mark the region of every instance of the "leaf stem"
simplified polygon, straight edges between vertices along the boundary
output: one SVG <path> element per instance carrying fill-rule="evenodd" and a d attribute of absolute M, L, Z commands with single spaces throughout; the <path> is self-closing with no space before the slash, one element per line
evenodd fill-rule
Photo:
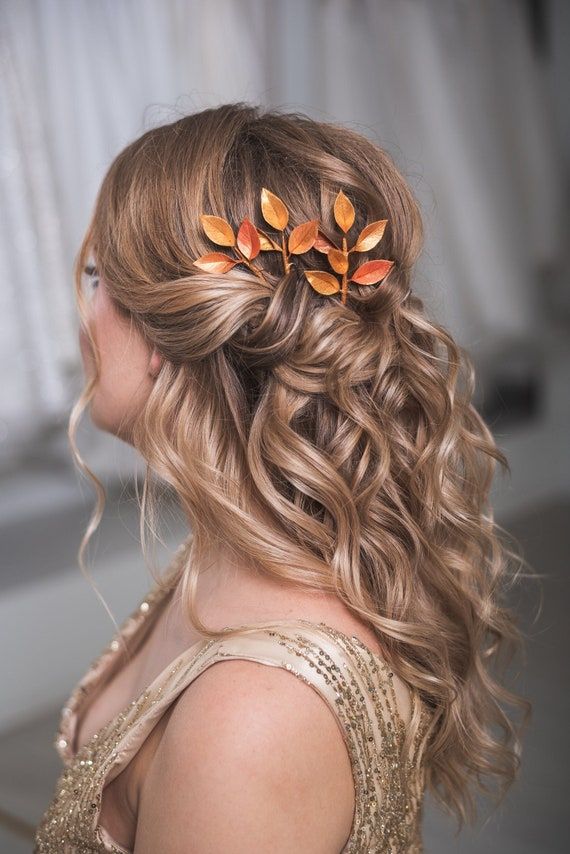
<path fill-rule="evenodd" d="M 288 259 L 286 248 L 285 237 L 284 233 L 282 233 L 282 243 L 281 248 L 283 259 L 284 266 L 286 274 L 290 269 L 290 265 Z"/>
<path fill-rule="evenodd" d="M 237 246 L 232 247 L 239 257 L 241 262 L 245 263 L 252 272 L 265 283 L 267 284 L 268 282 L 262 272 L 254 266 L 238 248 Z"/>
<path fill-rule="evenodd" d="M 341 300 L 343 305 L 346 305 L 348 281 L 347 278 L 347 271 L 345 271 L 342 276 L 342 289 Z M 347 243 L 346 236 L 343 236 L 343 245 L 342 249 L 343 253 L 347 254 Z"/>

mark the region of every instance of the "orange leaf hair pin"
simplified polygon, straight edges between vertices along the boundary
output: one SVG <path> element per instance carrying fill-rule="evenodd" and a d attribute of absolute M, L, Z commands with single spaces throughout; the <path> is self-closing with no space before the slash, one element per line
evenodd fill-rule
<path fill-rule="evenodd" d="M 218 251 L 204 255 L 195 260 L 194 264 L 202 270 L 215 273 L 226 273 L 236 265 L 243 263 L 266 283 L 265 275 L 251 262 L 263 251 L 276 251 L 281 253 L 285 273 L 290 272 L 290 255 L 302 255 L 313 248 L 326 255 L 330 266 L 335 273 L 341 276 L 341 281 L 331 272 L 320 270 L 303 271 L 305 276 L 314 290 L 323 295 L 331 295 L 341 292 L 341 302 L 345 305 L 349 281 L 362 285 L 374 285 L 384 280 L 392 268 L 394 261 L 382 259 L 369 261 L 362 264 L 348 277 L 350 254 L 356 252 L 368 252 L 377 245 L 382 238 L 387 223 L 387 219 L 375 221 L 363 228 L 353 246 L 348 248 L 346 234 L 354 224 L 355 210 L 349 198 L 340 190 L 336 197 L 333 210 L 335 221 L 343 233 L 341 248 L 320 233 L 318 220 L 309 220 L 293 228 L 286 239 L 285 232 L 289 219 L 289 211 L 281 199 L 266 188 L 261 189 L 261 210 L 264 220 L 275 230 L 281 233 L 279 242 L 257 227 L 246 216 L 235 235 L 232 227 L 224 218 L 203 214 L 199 217 L 204 230 L 209 239 L 218 246 L 232 247 L 236 257 Z"/>

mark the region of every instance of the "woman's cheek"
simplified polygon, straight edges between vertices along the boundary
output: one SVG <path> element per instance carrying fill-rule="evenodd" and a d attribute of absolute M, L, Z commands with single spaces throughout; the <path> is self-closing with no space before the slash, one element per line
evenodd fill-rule
<path fill-rule="evenodd" d="M 93 356 L 91 348 L 91 345 L 86 332 L 83 326 L 80 326 L 79 333 L 79 342 L 81 354 L 85 372 L 87 373 L 93 364 Z"/>

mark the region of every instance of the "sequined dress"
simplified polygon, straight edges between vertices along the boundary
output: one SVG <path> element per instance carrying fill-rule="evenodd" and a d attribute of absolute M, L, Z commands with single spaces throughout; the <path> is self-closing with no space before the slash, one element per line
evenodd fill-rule
<path fill-rule="evenodd" d="M 425 776 L 425 734 L 429 721 L 428 709 L 415 693 L 413 697 L 414 709 L 420 716 L 420 726 L 411 752 L 405 757 L 400 754 L 406 728 L 399 711 L 389 666 L 358 639 L 324 624 L 301 619 L 275 621 L 240 627 L 240 634 L 229 638 L 203 639 L 180 654 L 134 701 L 98 731 L 77 751 L 72 750 L 84 703 L 120 668 L 118 636 L 124 638 L 135 653 L 176 580 L 182 545 L 160 584 L 156 584 L 122 625 L 119 632 L 88 669 L 63 708 L 54 745 L 64 765 L 50 803 L 36 829 L 34 854 L 132 854 L 131 850 L 119 845 L 99 822 L 103 787 L 112 781 L 131 760 L 161 716 L 191 682 L 210 665 L 227 658 L 239 658 L 284 668 L 314 688 L 329 706 L 339 726 L 349 754 L 355 787 L 355 807 L 351 832 L 341 854 L 421 854 L 421 823 Z"/>

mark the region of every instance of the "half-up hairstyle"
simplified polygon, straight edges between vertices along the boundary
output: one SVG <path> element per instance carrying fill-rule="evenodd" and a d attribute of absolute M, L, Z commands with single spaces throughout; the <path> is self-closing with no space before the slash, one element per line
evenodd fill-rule
<path fill-rule="evenodd" d="M 210 108 L 149 130 L 121 151 L 105 174 L 77 261 L 75 279 L 80 316 L 85 318 L 80 274 L 91 251 L 113 303 L 165 358 L 145 407 L 131 428 L 132 442 L 147 464 L 141 507 L 144 521 L 157 517 L 159 483 L 170 486 L 192 524 L 191 548 L 182 567 L 182 592 L 191 622 L 204 636 L 220 636 L 201 622 L 195 610 L 196 579 L 209 548 L 218 542 L 261 573 L 301 588 L 335 592 L 355 616 L 373 628 L 393 668 L 434 712 L 426 752 L 427 788 L 462 823 L 477 817 L 471 785 L 490 793 L 486 780 L 499 781 L 502 797 L 516 776 L 520 762 L 520 732 L 530 716 L 530 703 L 508 689 L 493 669 L 505 652 L 507 664 L 523 636 L 502 597 L 513 578 L 515 553 L 502 543 L 488 500 L 496 462 L 510 472 L 507 460 L 471 401 L 475 382 L 472 362 L 448 331 L 429 318 L 411 286 L 413 270 L 424 240 L 418 204 L 389 154 L 351 129 L 290 113 L 239 103 Z M 315 249 L 295 258 L 286 274 L 278 253 L 262 252 L 255 260 L 266 281 L 241 264 L 222 274 L 203 271 L 193 261 L 216 249 L 201 227 L 200 213 L 222 217 L 236 228 L 245 217 L 264 230 L 259 199 L 264 186 L 284 201 L 290 213 L 290 228 L 316 218 L 324 235 L 336 244 L 339 233 L 331 211 L 341 188 L 356 210 L 354 234 L 371 221 L 388 219 L 381 256 L 395 262 L 389 276 L 378 287 L 351 285 L 347 303 L 314 292 L 302 271 L 323 267 L 324 256 Z M 99 501 L 80 547 L 79 561 L 102 516 L 105 490 L 77 452 L 75 429 L 94 392 L 96 376 L 83 391 L 70 416 L 69 436 L 77 465 L 94 481 Z M 500 703 L 525 709 L 520 730 Z"/>

